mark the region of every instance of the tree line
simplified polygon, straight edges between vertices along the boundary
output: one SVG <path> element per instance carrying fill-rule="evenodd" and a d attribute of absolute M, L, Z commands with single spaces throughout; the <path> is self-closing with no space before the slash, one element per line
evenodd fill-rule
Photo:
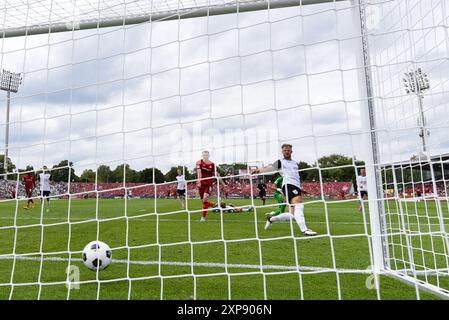
<path fill-rule="evenodd" d="M 122 164 L 112 168 L 107 165 L 99 165 L 96 170 L 92 169 L 86 169 L 78 176 L 75 172 L 73 162 L 64 160 L 50 168 L 53 181 L 65 181 L 95 183 L 114 183 L 126 181 L 128 183 L 162 183 L 176 180 L 177 170 L 180 169 L 184 172 L 187 180 L 192 180 L 196 179 L 196 175 L 195 168 L 179 167 L 171 167 L 168 171 L 164 173 L 158 168 L 145 168 L 141 170 L 136 170 L 132 168 L 127 164 Z M 364 162 L 343 155 L 333 154 L 319 158 L 317 162 L 310 164 L 303 161 L 298 162 L 302 181 L 336 181 L 354 181 L 359 167 L 363 167 Z M 234 163 L 232 164 L 221 164 L 217 165 L 217 170 L 220 176 L 238 175 L 240 169 L 248 169 L 247 163 Z M 263 175 L 265 181 L 274 181 L 277 175 Z M 17 172 L 34 171 L 33 166 L 27 166 L 26 168 L 17 170 Z M 16 167 L 8 158 L 8 171 L 11 171 Z M 10 179 L 16 179 L 11 176 Z"/>
<path fill-rule="evenodd" d="M 192 180 L 196 179 L 196 173 L 194 168 L 171 167 L 165 174 L 159 168 L 147 168 L 140 170 L 134 170 L 128 165 L 123 164 L 113 168 L 106 165 L 100 165 L 96 171 L 92 169 L 86 169 L 78 176 L 75 172 L 72 161 L 64 160 L 51 167 L 52 180 L 58 182 L 62 181 L 83 182 L 93 183 L 96 181 L 99 183 L 109 183 L 124 182 L 124 176 L 127 183 L 162 183 L 176 180 L 177 172 L 178 168 L 184 171 L 187 180 Z M 357 160 L 343 155 L 336 154 L 320 157 L 315 163 L 310 164 L 303 161 L 299 161 L 300 174 L 302 181 L 342 181 L 355 181 L 360 168 L 364 167 L 364 161 Z M 429 165 L 426 164 L 415 167 L 409 166 L 387 166 L 383 168 L 382 173 L 384 183 L 391 184 L 395 181 L 398 183 L 409 183 L 413 181 L 423 181 L 423 171 L 430 171 Z M 220 176 L 238 175 L 240 169 L 248 169 L 247 163 L 234 163 L 232 164 L 221 164 L 217 166 L 217 170 Z M 25 169 L 20 169 L 16 170 L 15 164 L 8 157 L 7 161 L 8 173 L 8 179 L 13 180 L 17 179 L 16 172 L 20 173 L 32 171 L 38 173 L 40 169 L 35 170 L 32 166 L 28 165 Z M 274 181 L 277 175 L 263 175 L 265 181 Z M 3 169 L 3 157 L 0 153 L 0 168 Z"/>

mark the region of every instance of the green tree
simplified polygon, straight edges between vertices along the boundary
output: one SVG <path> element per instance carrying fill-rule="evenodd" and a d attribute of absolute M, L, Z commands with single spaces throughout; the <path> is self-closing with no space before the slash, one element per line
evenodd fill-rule
<path fill-rule="evenodd" d="M 129 167 L 131 166 L 127 165 L 126 170 L 126 182 L 136 183 L 139 182 L 140 179 L 138 171 L 135 170 Z"/>
<path fill-rule="evenodd" d="M 387 166 L 382 169 L 382 176 L 384 180 L 384 183 L 388 184 L 392 184 L 396 179 L 397 185 L 407 184 L 412 182 L 420 182 L 425 180 L 425 171 L 430 172 L 430 167 L 427 163 L 423 165 L 415 168 L 406 165 L 402 166 L 398 165 L 394 167 L 395 180 L 393 177 L 393 166 Z M 420 175 L 423 173 L 424 177 Z"/>
<path fill-rule="evenodd" d="M 80 181 L 82 182 L 85 182 L 94 183 L 96 178 L 96 173 L 91 169 L 88 169 L 84 170 L 80 177 Z"/>
<path fill-rule="evenodd" d="M 301 160 L 298 164 L 300 171 L 301 180 L 304 181 L 315 181 L 319 180 L 319 177 L 318 170 L 313 168 L 311 165 L 306 162 L 302 161 Z"/>
<path fill-rule="evenodd" d="M 126 175 L 126 183 L 135 182 L 139 182 L 139 177 L 138 172 L 131 168 L 130 168 L 129 164 L 124 164 L 117 166 L 115 170 L 113 172 L 114 177 L 116 182 L 123 182 L 124 180 L 124 175 Z"/>
<path fill-rule="evenodd" d="M 114 174 L 110 167 L 105 165 L 100 165 L 97 169 L 97 175 L 98 183 L 103 183 L 116 182 L 116 179 Z"/>
<path fill-rule="evenodd" d="M 146 183 L 162 183 L 165 181 L 165 177 L 163 173 L 158 169 L 154 167 L 154 182 L 153 179 L 153 168 L 146 168 L 138 172 L 139 178 L 139 182 Z"/>
<path fill-rule="evenodd" d="M 13 163 L 10 157 L 8 157 L 7 160 L 7 172 L 12 172 L 17 167 Z M 1 172 L 5 172 L 3 171 L 4 165 L 4 154 L 0 154 L 0 162 Z"/>
<path fill-rule="evenodd" d="M 364 165 L 364 161 L 354 161 L 354 163 L 352 158 L 337 154 L 330 154 L 332 155 L 322 157 L 318 159 L 318 163 L 321 170 L 322 177 L 324 180 L 335 181 L 354 181 L 356 176 L 356 169 L 354 166 L 354 164 L 359 167 Z M 325 169 L 330 168 L 332 169 Z"/>
<path fill-rule="evenodd" d="M 71 181 L 76 181 L 80 179 L 76 176 L 75 171 L 73 168 L 73 163 L 68 161 L 69 160 L 63 160 L 58 164 L 53 166 L 51 172 L 52 180 L 56 182 L 68 182 L 70 178 Z"/>

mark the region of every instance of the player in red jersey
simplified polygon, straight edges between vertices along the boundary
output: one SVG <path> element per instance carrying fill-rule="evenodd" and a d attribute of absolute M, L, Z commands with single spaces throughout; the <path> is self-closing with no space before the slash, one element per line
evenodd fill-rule
<path fill-rule="evenodd" d="M 28 200 L 26 206 L 23 208 L 28 209 L 31 202 L 33 204 L 33 208 L 35 208 L 35 203 L 33 199 L 32 200 L 32 196 L 35 186 L 35 179 L 34 175 L 30 172 L 29 172 L 24 176 L 23 176 L 22 180 L 24 184 L 25 188 L 26 196 Z"/>
<path fill-rule="evenodd" d="M 201 160 L 197 161 L 196 165 L 197 179 L 198 177 L 197 185 L 199 192 L 200 198 L 202 201 L 202 215 L 201 222 L 206 222 L 207 209 L 214 206 L 216 204 L 213 202 L 209 202 L 209 198 L 213 184 L 215 179 L 213 177 L 215 176 L 216 172 L 215 164 L 209 160 L 209 151 L 203 151 Z M 220 183 L 224 183 L 220 180 L 219 178 Z"/>

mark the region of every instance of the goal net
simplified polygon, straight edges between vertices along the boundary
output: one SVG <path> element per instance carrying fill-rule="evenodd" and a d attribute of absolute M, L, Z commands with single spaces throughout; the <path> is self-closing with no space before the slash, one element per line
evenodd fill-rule
<path fill-rule="evenodd" d="M 419 297 L 418 286 L 447 296 L 448 292 L 448 197 L 446 181 L 448 176 L 446 140 L 443 133 L 447 124 L 446 110 L 447 106 L 444 70 L 447 66 L 448 44 L 447 30 L 448 12 L 447 3 L 440 1 L 424 3 L 417 1 L 374 1 L 372 6 L 366 7 L 372 16 L 371 21 L 377 19 L 374 30 L 368 39 L 372 75 L 374 112 L 373 116 L 378 139 L 378 169 L 381 175 L 378 179 L 382 186 L 376 189 L 383 191 L 382 209 L 384 213 L 383 223 L 385 268 L 400 279 L 405 279 L 415 284 Z"/>
<path fill-rule="evenodd" d="M 449 54 L 449 6 L 445 0 L 367 0 L 179 1 L 121 0 L 31 1 L 9 0 L 0 8 L 1 66 L 0 135 L 2 171 L 0 187 L 0 299 L 428 299 L 449 297 L 449 213 L 448 190 L 449 168 L 447 71 Z M 302 204 L 288 206 L 293 194 L 278 184 L 278 176 L 292 173 L 276 166 L 283 145 L 290 143 L 301 180 Z M 83 247 L 94 240 L 105 242 L 112 250 L 112 263 L 104 270 L 89 270 L 83 263 Z M 206 149 L 214 164 L 209 199 L 202 198 L 204 189 L 196 168 Z M 26 194 L 26 174 L 39 178 L 34 191 Z M 48 166 L 50 195 L 42 200 L 46 186 L 43 168 Z M 258 173 L 263 164 L 274 164 L 263 173 Z"/>

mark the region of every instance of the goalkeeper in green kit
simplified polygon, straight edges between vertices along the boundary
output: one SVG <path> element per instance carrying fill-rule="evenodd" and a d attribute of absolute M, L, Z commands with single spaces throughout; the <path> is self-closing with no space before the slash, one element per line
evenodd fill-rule
<path fill-rule="evenodd" d="M 286 206 L 283 193 L 282 190 L 283 177 L 279 176 L 274 182 L 273 186 L 275 190 L 274 191 L 273 196 L 280 205 L 279 206 L 278 210 L 269 212 L 265 215 L 276 216 L 285 212 Z"/>

